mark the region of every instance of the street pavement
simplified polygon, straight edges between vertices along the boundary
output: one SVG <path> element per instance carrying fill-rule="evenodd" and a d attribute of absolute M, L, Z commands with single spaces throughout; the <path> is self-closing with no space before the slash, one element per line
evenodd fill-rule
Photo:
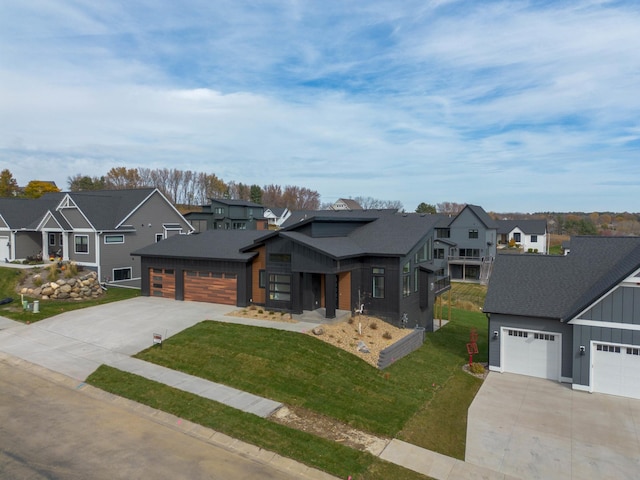
<path fill-rule="evenodd" d="M 0 352 L 0 478 L 16 480 L 69 480 L 82 479 L 105 480 L 119 479 L 196 480 L 240 480 L 244 479 L 275 480 L 336 480 L 332 476 L 176 417 L 107 393 L 78 381 Z"/>
<path fill-rule="evenodd" d="M 639 471 L 639 412 L 633 408 L 625 411 L 624 404 L 637 406 L 640 402 L 624 398 L 618 403 L 611 396 L 573 392 L 563 384 L 531 378 L 534 386 L 539 380 L 545 388 L 522 387 L 520 376 L 491 372 L 469 411 L 467 439 L 467 461 L 461 461 L 394 439 L 380 453 L 381 458 L 440 480 L 473 479 L 557 478 L 561 479 L 606 478 L 613 470 L 620 474 L 614 478 L 638 478 L 627 473 Z M 75 380 L 79 385 L 102 363 L 265 417 L 280 407 L 280 403 L 136 359 L 132 355 L 152 345 L 154 334 L 159 334 L 165 339 L 203 320 L 213 320 L 301 332 L 309 331 L 323 320 L 312 317 L 297 317 L 297 323 L 244 319 L 225 315 L 238 307 L 147 297 L 138 298 L 65 313 L 27 326 L 0 317 L 0 351 Z M 584 441 L 590 432 L 577 420 L 599 415 L 602 408 L 615 413 L 621 421 L 611 425 L 630 434 L 629 449 L 622 449 L 616 436 L 600 434 L 592 441 Z M 577 419 L 571 433 L 564 433 L 560 444 L 556 434 L 534 426 L 554 423 L 563 416 Z M 554 407 L 558 413 L 550 416 L 549 398 L 563 399 L 568 391 L 576 399 L 603 397 L 600 402 L 567 402 Z M 559 455 L 568 445 L 582 449 L 584 456 L 574 453 Z M 594 432 L 606 432 L 606 416 Z M 509 440 L 505 443 L 499 443 L 505 431 Z M 524 419 L 528 423 L 521 429 L 517 423 Z M 632 414 L 633 423 L 626 418 Z"/>

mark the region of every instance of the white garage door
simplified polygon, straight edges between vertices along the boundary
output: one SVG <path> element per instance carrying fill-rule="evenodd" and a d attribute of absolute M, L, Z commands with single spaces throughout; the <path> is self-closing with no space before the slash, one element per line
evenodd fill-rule
<path fill-rule="evenodd" d="M 7 236 L 0 236 L 0 261 L 4 262 L 4 260 L 9 258 L 10 256 L 9 245 L 8 247 L 9 241 L 9 237 Z"/>
<path fill-rule="evenodd" d="M 561 362 L 561 334 L 551 332 L 540 332 L 516 329 L 502 328 L 502 335 L 502 363 L 504 371 L 514 373 L 555 380 L 560 380 Z"/>
<path fill-rule="evenodd" d="M 598 392 L 640 399 L 640 346 L 627 346 L 595 343 L 592 352 L 592 371 L 593 391 Z"/>

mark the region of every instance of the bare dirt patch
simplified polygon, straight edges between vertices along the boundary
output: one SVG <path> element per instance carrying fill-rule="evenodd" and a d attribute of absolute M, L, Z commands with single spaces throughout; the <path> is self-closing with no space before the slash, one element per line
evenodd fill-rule
<path fill-rule="evenodd" d="M 331 440 L 352 448 L 363 451 L 367 451 L 375 455 L 379 455 L 389 442 L 389 440 L 378 437 L 372 435 L 352 428 L 336 420 L 299 407 L 285 406 L 275 412 L 270 418 L 275 422 Z"/>
<path fill-rule="evenodd" d="M 239 310 L 235 310 L 225 315 L 229 316 L 256 319 L 260 320 L 277 321 L 291 323 L 299 323 L 289 313 L 281 312 L 269 311 L 259 307 L 252 306 Z"/>

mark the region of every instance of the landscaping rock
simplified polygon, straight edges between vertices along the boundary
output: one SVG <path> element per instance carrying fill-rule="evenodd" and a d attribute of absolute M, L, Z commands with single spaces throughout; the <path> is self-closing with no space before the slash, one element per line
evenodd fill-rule
<path fill-rule="evenodd" d="M 324 334 L 324 330 L 321 326 L 317 326 L 312 329 L 312 333 L 318 336 L 322 335 Z"/>

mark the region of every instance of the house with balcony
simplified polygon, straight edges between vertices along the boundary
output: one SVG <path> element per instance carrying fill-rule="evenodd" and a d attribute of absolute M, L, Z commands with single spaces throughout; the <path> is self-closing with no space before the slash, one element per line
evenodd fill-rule
<path fill-rule="evenodd" d="M 207 230 L 268 230 L 268 222 L 264 217 L 264 206 L 250 201 L 231 199 L 210 199 L 210 204 L 201 206 L 200 211 L 186 213 L 185 217 L 193 227 L 196 232 L 203 232 Z"/>
<path fill-rule="evenodd" d="M 447 274 L 452 280 L 478 282 L 486 282 L 491 272 L 491 267 L 496 255 L 497 226 L 495 222 L 482 207 L 475 205 L 467 205 L 455 217 L 442 216 L 435 230 L 434 247 L 434 256 L 439 267 L 447 270 Z"/>
<path fill-rule="evenodd" d="M 291 211 L 287 208 L 269 207 L 271 208 L 265 208 L 263 215 L 267 222 L 268 230 L 277 230 L 281 228 L 283 224 L 291 215 Z"/>

